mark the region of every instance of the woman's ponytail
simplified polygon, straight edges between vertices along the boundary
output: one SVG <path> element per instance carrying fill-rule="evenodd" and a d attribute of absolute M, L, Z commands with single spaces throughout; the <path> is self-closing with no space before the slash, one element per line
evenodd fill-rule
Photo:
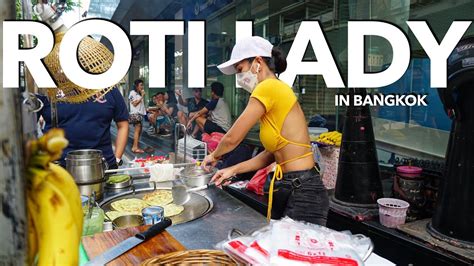
<path fill-rule="evenodd" d="M 282 50 L 276 47 L 273 47 L 272 52 L 272 57 L 274 66 L 274 70 L 275 74 L 280 74 L 286 70 L 287 66 L 286 56 L 284 54 Z"/>

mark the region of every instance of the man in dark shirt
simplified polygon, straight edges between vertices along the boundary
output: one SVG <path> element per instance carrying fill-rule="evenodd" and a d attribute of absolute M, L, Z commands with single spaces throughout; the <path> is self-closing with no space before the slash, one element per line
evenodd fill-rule
<path fill-rule="evenodd" d="M 204 108 L 209 102 L 205 99 L 202 98 L 202 89 L 196 87 L 193 91 L 193 97 L 191 98 L 183 99 L 181 91 L 177 91 L 179 105 L 180 104 L 187 107 L 188 113 L 180 111 L 179 110 L 177 114 L 179 122 L 184 125 L 187 125 L 190 118 L 194 116 L 197 112 Z M 193 125 L 194 126 L 193 135 L 194 137 L 199 129 L 199 128 Z"/>
<path fill-rule="evenodd" d="M 128 138 L 129 124 L 128 122 L 129 114 L 123 97 L 116 87 L 102 98 L 95 101 L 89 101 L 79 104 L 57 103 L 58 121 L 58 127 L 65 130 L 65 135 L 69 142 L 68 146 L 63 152 L 60 163 L 65 166 L 64 158 L 69 151 L 81 149 L 100 149 L 110 168 L 117 168 L 118 164 L 123 154 Z M 47 96 L 37 95 L 43 101 L 44 106 L 38 113 L 43 117 L 45 122 L 45 132 L 52 128 L 51 117 L 51 107 Z M 115 146 L 115 153 L 112 147 L 110 128 L 112 121 L 116 123 L 118 130 Z"/>
<path fill-rule="evenodd" d="M 188 127 L 195 120 L 201 131 L 205 133 L 210 134 L 214 132 L 226 133 L 230 128 L 232 124 L 230 110 L 228 106 L 223 97 L 224 87 L 222 83 L 218 82 L 213 82 L 211 85 L 211 101 L 202 109 L 191 116 L 188 122 Z"/>

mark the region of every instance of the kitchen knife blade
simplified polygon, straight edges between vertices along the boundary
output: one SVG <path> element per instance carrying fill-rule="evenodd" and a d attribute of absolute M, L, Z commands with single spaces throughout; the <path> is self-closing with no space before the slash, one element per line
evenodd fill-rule
<path fill-rule="evenodd" d="M 109 262 L 126 252 L 132 248 L 149 239 L 161 232 L 173 223 L 169 218 L 165 217 L 162 221 L 152 226 L 147 230 L 145 232 L 139 233 L 121 242 L 117 245 L 109 249 L 102 254 L 94 258 L 84 265 L 90 266 L 88 265 L 104 265 Z"/>

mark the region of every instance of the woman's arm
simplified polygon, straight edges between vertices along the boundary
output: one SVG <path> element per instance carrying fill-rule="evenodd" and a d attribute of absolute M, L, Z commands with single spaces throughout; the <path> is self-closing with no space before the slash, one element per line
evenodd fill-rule
<path fill-rule="evenodd" d="M 127 143 L 129 130 L 129 125 L 128 121 L 118 121 L 120 122 L 116 122 L 117 128 L 118 129 L 117 134 L 115 146 L 115 157 L 119 159 L 121 159 L 125 149 Z"/>
<path fill-rule="evenodd" d="M 246 136 L 250 130 L 259 120 L 265 113 L 265 107 L 257 100 L 253 98 L 250 98 L 247 106 L 243 112 L 224 136 L 216 149 L 212 154 L 216 158 L 218 158 L 233 150 Z"/>
<path fill-rule="evenodd" d="M 219 170 L 213 177 L 211 181 L 216 183 L 216 185 L 220 185 L 227 179 L 233 176 L 238 174 L 245 173 L 258 170 L 269 165 L 275 161 L 273 154 L 265 150 L 253 158 L 233 166 L 223 169 Z"/>
<path fill-rule="evenodd" d="M 236 146 L 244 139 L 248 132 L 258 121 L 265 113 L 266 109 L 262 103 L 256 99 L 250 98 L 247 106 L 243 112 L 224 136 L 221 140 L 218 146 L 214 152 L 210 154 L 203 160 L 202 165 L 204 169 L 209 170 L 209 164 L 215 164 L 218 158 L 235 149 Z"/>
<path fill-rule="evenodd" d="M 140 99 L 134 100 L 131 102 L 134 107 L 136 107 L 143 99 L 143 97 L 138 98 Z"/>

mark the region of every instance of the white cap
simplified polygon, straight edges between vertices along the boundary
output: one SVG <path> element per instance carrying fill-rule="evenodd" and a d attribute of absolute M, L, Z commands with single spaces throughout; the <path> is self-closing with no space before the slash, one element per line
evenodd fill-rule
<path fill-rule="evenodd" d="M 265 57 L 272 57 L 272 52 L 273 46 L 270 42 L 263 38 L 258 36 L 253 36 L 238 40 L 234 47 L 232 51 L 230 60 L 221 64 L 217 66 L 221 72 L 227 75 L 235 74 L 236 72 L 234 65 L 239 62 L 245 59 L 254 57 L 258 56 Z"/>

